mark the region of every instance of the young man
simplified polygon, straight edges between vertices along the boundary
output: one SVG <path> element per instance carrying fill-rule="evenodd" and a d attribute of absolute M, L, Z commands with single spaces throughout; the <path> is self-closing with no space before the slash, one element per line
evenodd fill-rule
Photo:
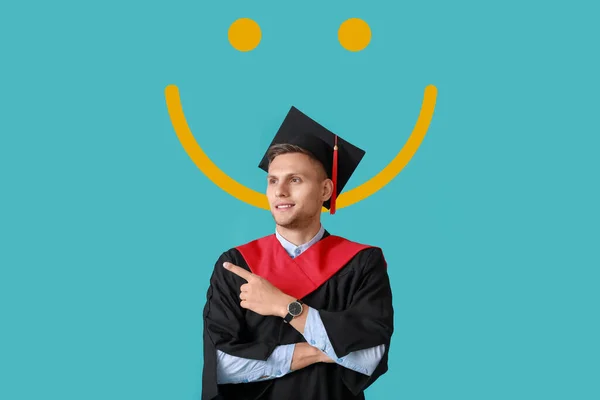
<path fill-rule="evenodd" d="M 386 371 L 393 326 L 392 294 L 383 253 L 379 248 L 356 243 L 328 233 L 320 223 L 322 206 L 335 213 L 335 201 L 365 153 L 332 133 L 296 109 L 292 107 L 259 166 L 268 173 L 267 196 L 276 226 L 275 233 L 226 251 L 218 259 L 210 282 L 204 314 L 204 357 L 202 399 L 260 399 L 279 400 L 364 399 L 364 390 Z"/>

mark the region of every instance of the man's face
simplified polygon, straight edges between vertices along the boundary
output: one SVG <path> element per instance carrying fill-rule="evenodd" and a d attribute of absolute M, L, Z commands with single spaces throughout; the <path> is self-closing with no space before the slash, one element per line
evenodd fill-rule
<path fill-rule="evenodd" d="M 332 182 L 325 176 L 324 172 L 314 160 L 302 153 L 286 153 L 278 156 L 271 162 L 267 179 L 267 195 L 270 205 L 270 209 L 277 225 L 289 228 L 302 227 L 319 218 L 323 202 L 331 197 L 332 189 Z"/>

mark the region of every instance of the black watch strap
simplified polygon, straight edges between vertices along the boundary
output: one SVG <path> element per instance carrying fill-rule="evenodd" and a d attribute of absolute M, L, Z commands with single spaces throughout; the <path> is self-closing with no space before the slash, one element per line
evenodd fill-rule
<path fill-rule="evenodd" d="M 284 317 L 284 321 L 285 323 L 289 323 L 293 318 L 293 315 L 292 314 L 288 312 L 288 314 Z"/>

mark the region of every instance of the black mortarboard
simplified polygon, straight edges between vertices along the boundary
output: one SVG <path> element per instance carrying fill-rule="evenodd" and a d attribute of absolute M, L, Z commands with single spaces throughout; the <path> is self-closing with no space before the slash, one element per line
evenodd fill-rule
<path fill-rule="evenodd" d="M 335 213 L 335 201 L 343 189 L 365 154 L 365 151 L 353 145 L 327 129 L 292 106 L 269 147 L 275 144 L 294 144 L 313 154 L 324 166 L 328 176 L 334 183 L 334 191 L 330 199 L 324 202 L 323 206 L 330 210 L 331 215 Z M 258 166 L 268 173 L 269 161 L 267 157 L 268 148 Z"/>

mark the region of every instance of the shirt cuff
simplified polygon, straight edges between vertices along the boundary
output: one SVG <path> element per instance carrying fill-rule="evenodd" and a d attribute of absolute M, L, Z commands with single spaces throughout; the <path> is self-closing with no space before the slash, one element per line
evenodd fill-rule
<path fill-rule="evenodd" d="M 221 351 L 217 350 L 218 359 L 217 366 L 217 384 L 238 383 L 246 383 L 267 380 L 281 377 L 290 372 L 295 344 L 290 345 L 281 345 L 276 347 L 270 356 L 266 361 L 247 359 L 229 355 Z"/>
<path fill-rule="evenodd" d="M 308 306 L 308 312 L 303 335 L 305 339 L 310 345 L 319 349 L 324 352 L 327 352 L 328 344 L 329 340 L 328 339 L 326 331 L 319 314 L 318 310 Z M 332 353 L 333 351 L 332 347 L 331 349 Z"/>
<path fill-rule="evenodd" d="M 290 344 L 288 345 L 281 345 L 276 348 L 266 362 L 264 373 L 269 378 L 262 378 L 265 379 L 269 379 L 281 377 L 289 373 L 291 369 L 291 364 L 295 347 L 295 344 Z"/>

